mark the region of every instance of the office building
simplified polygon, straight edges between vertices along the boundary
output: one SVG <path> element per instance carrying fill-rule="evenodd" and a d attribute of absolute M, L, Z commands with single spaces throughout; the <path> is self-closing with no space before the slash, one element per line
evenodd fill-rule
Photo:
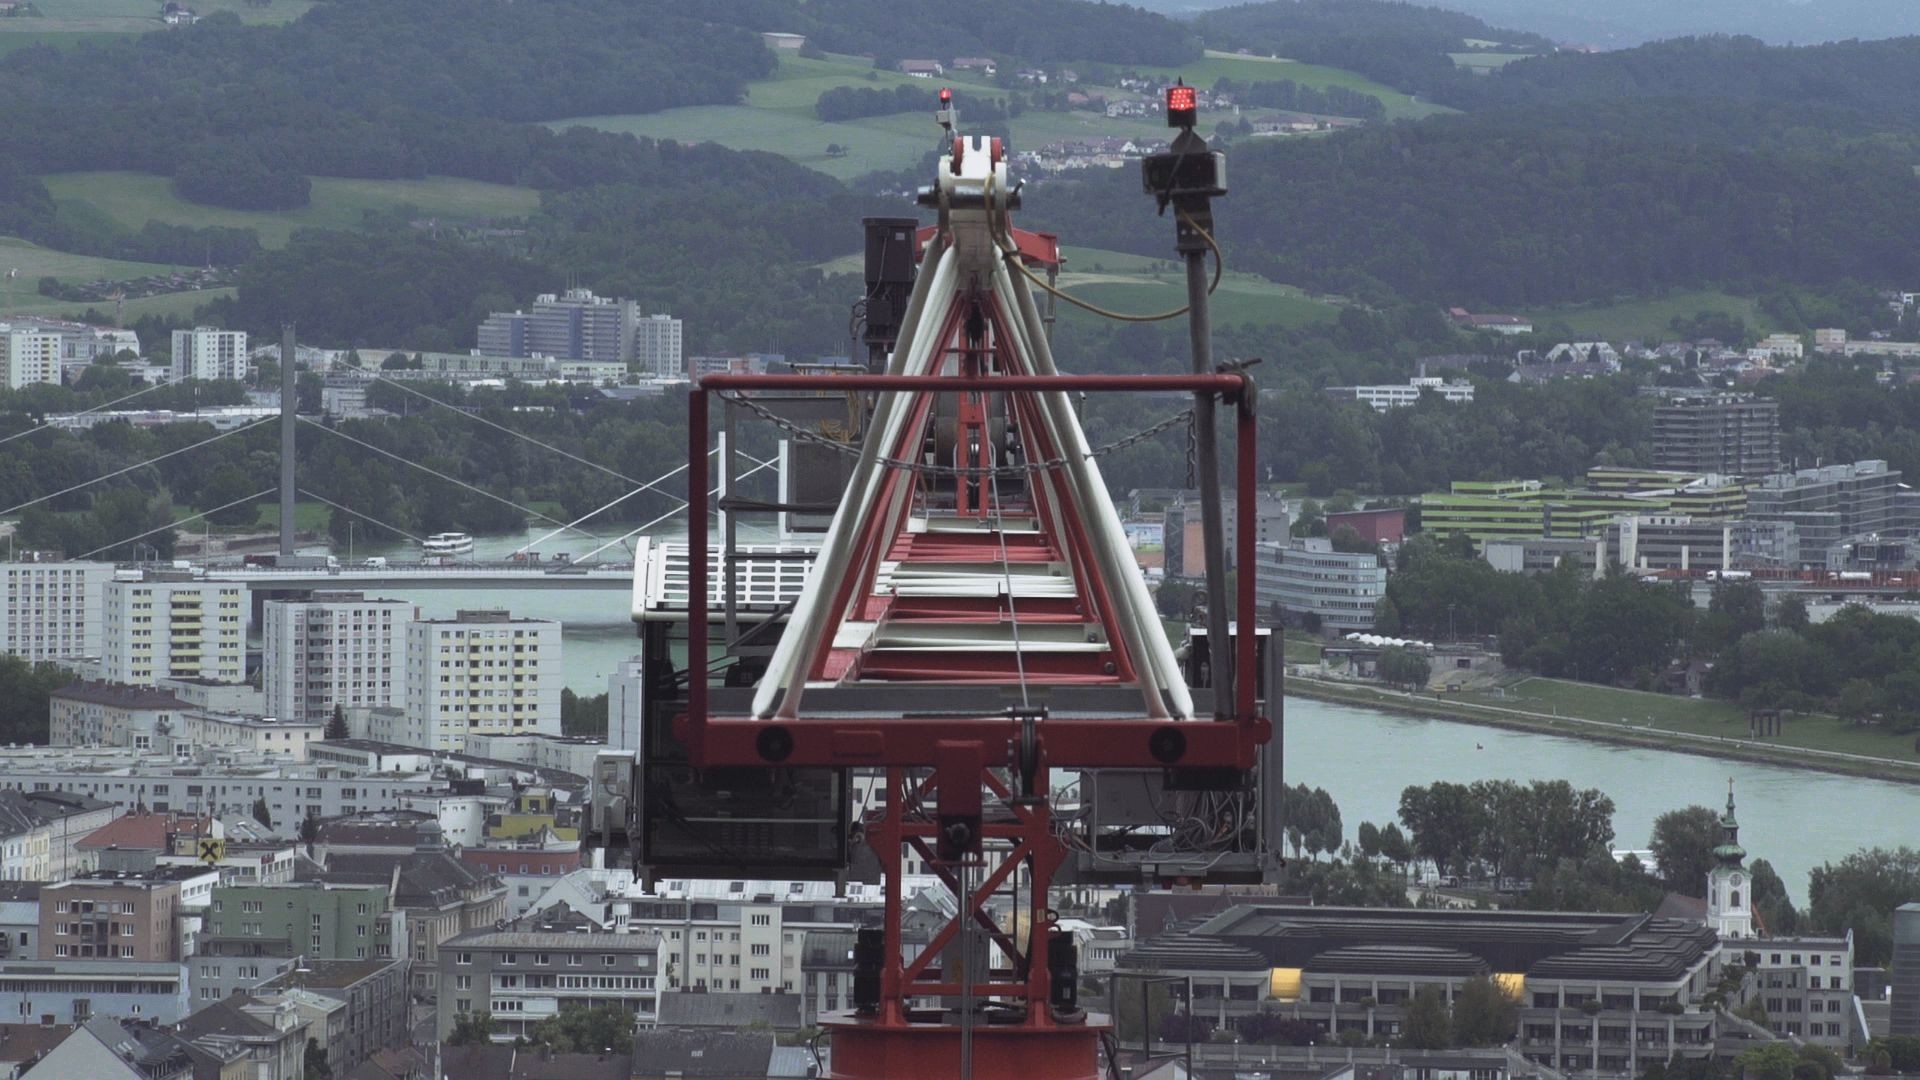
<path fill-rule="evenodd" d="M 530 357 L 538 355 L 565 360 L 630 361 L 633 355 L 632 344 L 639 311 L 633 301 L 599 297 L 587 289 L 575 288 L 560 294 L 541 294 L 528 311 L 493 312 L 477 330 L 478 353 L 494 357 Z"/>
<path fill-rule="evenodd" d="M 246 332 L 197 327 L 191 330 L 177 330 L 172 332 L 172 378 L 176 381 L 183 379 L 245 381 L 250 371 Z"/>
<path fill-rule="evenodd" d="M 452 619 L 414 621 L 407 626 L 405 697 L 408 716 L 429 734 L 428 748 L 463 751 L 468 733 L 516 734 L 537 733 L 560 735 L 559 717 L 561 630 L 559 622 L 512 617 L 507 611 L 459 611 Z"/>
<path fill-rule="evenodd" d="M 1449 381 L 1437 376 L 1413 378 L 1406 384 L 1325 387 L 1322 393 L 1336 401 L 1359 401 L 1379 412 L 1415 405 L 1428 395 L 1449 403 L 1471 403 L 1474 399 L 1474 385 L 1466 380 Z"/>
<path fill-rule="evenodd" d="M 1371 1038 L 1401 1035 L 1408 1004 L 1417 992 L 1433 987 L 1451 1000 L 1467 979 L 1489 977 L 1519 1005 L 1519 1032 L 1513 1048 L 1531 1061 L 1561 1070 L 1636 1075 L 1651 1063 L 1712 1055 L 1718 1013 L 1702 1004 L 1721 976 L 1722 945 L 1712 930 L 1696 922 L 1631 915 L 1550 912 L 1341 908 L 1261 903 L 1238 905 L 1145 942 L 1117 960 L 1118 970 L 1194 977 L 1194 1011 L 1223 1023 L 1265 1010 L 1313 1025 L 1333 1038 L 1351 1032 Z"/>
<path fill-rule="evenodd" d="M 1876 459 L 1764 476 L 1759 485 L 1749 490 L 1747 516 L 1753 520 L 1787 522 L 1795 527 L 1798 545 L 1798 566 L 1827 569 L 1831 550 L 1852 537 L 1889 531 L 1905 524 L 1900 471 L 1890 469 L 1885 461 Z"/>
<path fill-rule="evenodd" d="M 335 960 L 393 960 L 395 932 L 391 895 L 385 886 L 309 881 L 275 885 L 222 885 L 214 889 L 202 932 L 216 938 L 260 942 L 273 954 Z"/>
<path fill-rule="evenodd" d="M 619 933 L 487 928 L 458 935 L 442 945 L 438 958 L 438 1034 L 444 1042 L 461 1015 L 490 1011 L 497 1032 L 514 1035 L 528 1034 L 534 1025 L 559 1013 L 566 1005 L 618 1005 L 646 1022 L 659 1015 L 661 992 L 669 957 L 662 935 L 649 929 Z"/>
<path fill-rule="evenodd" d="M 1894 945 L 1892 963 L 1889 1033 L 1898 1036 L 1920 1036 L 1920 902 L 1909 902 L 1898 907 L 1893 914 Z"/>
<path fill-rule="evenodd" d="M 4 347 L 4 355 L 8 388 L 16 390 L 34 384 L 60 385 L 62 377 L 61 351 L 63 342 L 59 334 L 36 329 L 0 326 L 0 347 Z"/>
<path fill-rule="evenodd" d="M 1736 394 L 1711 394 L 1670 399 L 1654 408 L 1654 457 L 1656 469 L 1751 477 L 1772 472 L 1779 467 L 1780 449 L 1778 404 L 1774 400 Z"/>
<path fill-rule="evenodd" d="M 138 580 L 112 580 L 105 583 L 101 673 L 107 681 L 150 685 L 163 678 L 199 678 L 236 684 L 244 679 L 246 586 L 192 579 L 187 573 L 148 572 Z"/>
<path fill-rule="evenodd" d="M 640 750 L 641 714 L 645 693 L 645 670 L 643 658 L 636 656 L 632 659 L 619 662 L 608 676 L 608 721 L 607 750 L 635 752 Z"/>
<path fill-rule="evenodd" d="M 0 577 L 0 651 L 32 662 L 100 655 L 102 647 L 101 624 L 105 583 L 113 576 L 113 564 L 102 562 L 21 562 L 6 562 Z"/>
<path fill-rule="evenodd" d="M 634 370 L 657 379 L 676 379 L 682 377 L 684 370 L 681 320 L 664 314 L 653 314 L 636 320 L 634 325 L 633 348 L 630 357 Z"/>
<path fill-rule="evenodd" d="M 269 600 L 262 605 L 263 682 L 269 714 L 283 721 L 326 724 L 335 709 L 391 707 L 404 704 L 406 626 L 418 610 L 405 601 L 366 598 L 358 592 L 317 592 L 305 600 Z"/>
<path fill-rule="evenodd" d="M 1370 552 L 1358 553 L 1336 552 L 1327 538 L 1302 538 L 1283 543 L 1269 543 L 1256 545 L 1256 595 L 1262 609 L 1290 622 L 1335 632 L 1365 631 L 1373 628 L 1376 605 L 1385 596 L 1387 573 L 1378 556 Z"/>
<path fill-rule="evenodd" d="M 1603 536 L 1577 538 L 1507 537 L 1487 539 L 1482 546 L 1483 557 L 1495 569 L 1503 572 L 1533 574 L 1551 572 L 1570 563 L 1584 576 L 1596 579 L 1603 577 L 1610 562 L 1608 540 Z"/>
<path fill-rule="evenodd" d="M 1624 516 L 1607 529 L 1607 542 L 1621 565 L 1633 570 L 1719 571 L 1734 569 L 1730 526 L 1722 522 L 1694 522 L 1690 517 L 1674 515 Z"/>

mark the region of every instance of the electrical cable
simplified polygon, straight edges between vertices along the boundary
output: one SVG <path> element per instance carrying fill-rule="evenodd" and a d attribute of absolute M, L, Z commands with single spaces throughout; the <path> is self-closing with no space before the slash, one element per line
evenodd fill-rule
<path fill-rule="evenodd" d="M 267 423 L 277 422 L 278 417 L 265 417 L 143 461 L 10 507 L 0 511 L 0 517 L 8 516 L 21 510 L 82 489 L 104 480 L 111 479 L 257 427 Z"/>
<path fill-rule="evenodd" d="M 489 492 L 484 489 L 361 439 L 354 437 L 318 421 L 302 416 L 299 420 L 348 441 L 398 461 L 487 498 L 506 505 L 532 517 L 537 517 L 553 524 L 565 526 L 564 522 L 550 516 Z M 600 538 L 585 530 L 576 528 L 575 531 L 595 540 Z"/>
<path fill-rule="evenodd" d="M 395 380 L 375 374 L 370 376 L 373 380 L 390 385 L 473 420 L 631 484 L 640 485 L 643 490 L 659 481 L 643 482 L 506 426 L 490 420 L 476 413 L 463 410 Z"/>
<path fill-rule="evenodd" d="M 618 545 L 677 514 L 692 504 L 681 499 L 681 505 L 596 548 L 575 560 L 577 562 L 584 562 L 608 548 Z M 754 466 L 733 479 L 742 480 L 766 469 L 774 467 L 779 463 L 777 458 L 762 461 L 754 458 L 742 451 L 735 451 L 748 461 L 757 462 Z M 717 495 L 720 489 L 717 487 L 708 492 L 709 495 Z"/>
<path fill-rule="evenodd" d="M 171 521 L 161 526 L 114 541 L 72 558 L 76 561 L 83 560 L 108 549 L 164 531 L 173 529 L 184 523 L 200 519 L 233 507 L 264 497 L 277 491 L 276 486 L 187 517 Z"/>

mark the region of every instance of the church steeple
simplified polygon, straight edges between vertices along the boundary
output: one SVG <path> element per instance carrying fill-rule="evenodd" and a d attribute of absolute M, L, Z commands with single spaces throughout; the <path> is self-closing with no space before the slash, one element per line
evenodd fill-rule
<path fill-rule="evenodd" d="M 1722 938 L 1750 938 L 1755 936 L 1750 891 L 1743 865 L 1745 852 L 1739 843 L 1732 778 L 1730 777 L 1726 810 L 1719 823 L 1722 831 L 1721 843 L 1713 850 L 1715 864 L 1710 870 L 1707 890 L 1708 922 Z"/>

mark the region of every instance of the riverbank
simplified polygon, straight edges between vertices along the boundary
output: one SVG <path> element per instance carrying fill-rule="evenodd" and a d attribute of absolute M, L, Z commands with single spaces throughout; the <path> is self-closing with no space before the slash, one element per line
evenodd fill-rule
<path fill-rule="evenodd" d="M 1612 721 L 1585 718 L 1387 690 L 1373 686 L 1323 679 L 1289 673 L 1286 682 L 1286 694 L 1419 716 L 1623 745 L 1878 779 L 1920 785 L 1920 762 L 1676 731 Z"/>

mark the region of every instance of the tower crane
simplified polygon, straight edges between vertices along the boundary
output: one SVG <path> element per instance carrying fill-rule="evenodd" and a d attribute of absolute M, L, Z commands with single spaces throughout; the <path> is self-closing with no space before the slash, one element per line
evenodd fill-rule
<path fill-rule="evenodd" d="M 861 861 L 882 889 L 883 922 L 858 932 L 851 1009 L 824 1017 L 834 1077 L 1094 1079 L 1108 1019 L 1079 1008 L 1077 958 L 1051 907 L 1052 889 L 1073 880 L 1155 885 L 1260 879 L 1272 868 L 1278 752 L 1268 753 L 1279 689 L 1266 641 L 1253 631 L 1254 386 L 1243 369 L 1138 376 L 1062 374 L 1055 365 L 1030 263 L 1059 265 L 1054 238 L 1012 226 L 1021 198 L 1001 139 L 957 134 L 947 93 L 941 93 L 946 149 L 920 199 L 935 221 L 911 233 L 917 274 L 889 323 L 883 369 L 842 368 L 816 374 L 704 376 L 689 391 L 689 533 L 683 554 L 642 553 L 635 573 L 646 688 L 632 779 L 597 777 L 630 801 L 634 860 L 645 875 L 839 877 Z M 1227 405 L 1236 424 L 1239 576 L 1230 624 L 1224 611 L 1183 650 L 1171 643 L 1134 558 L 1071 396 L 1111 392 L 1193 395 Z M 845 457 L 836 503 L 753 503 L 722 491 L 719 512 L 829 513 L 815 552 L 737 550 L 730 528 L 717 549 L 709 524 L 709 446 L 714 405 L 752 412 Z M 1187 141 L 1146 167 L 1149 190 L 1179 211 L 1181 241 L 1206 234 L 1205 195 L 1220 193 L 1222 163 L 1192 134 L 1192 91 L 1168 99 Z M 946 892 L 948 917 L 911 944 L 904 933 L 909 865 L 920 866 Z M 1129 805 L 1102 803 L 1100 778 L 1136 774 Z M 866 777 L 874 795 L 856 821 L 847 811 L 848 776 Z M 793 418 L 795 403 L 832 415 L 833 437 Z M 1069 771 L 1086 781 L 1081 797 L 1064 806 L 1055 781 Z M 736 577 L 758 559 L 775 569 Z"/>

